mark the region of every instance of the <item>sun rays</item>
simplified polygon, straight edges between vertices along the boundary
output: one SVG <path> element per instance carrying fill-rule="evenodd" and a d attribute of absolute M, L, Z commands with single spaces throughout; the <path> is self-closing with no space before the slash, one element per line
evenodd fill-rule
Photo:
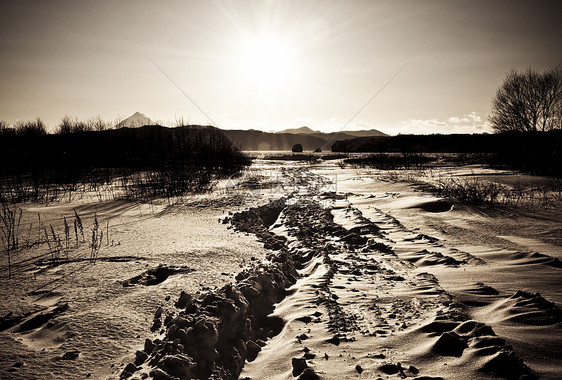
<path fill-rule="evenodd" d="M 297 61 L 295 54 L 295 47 L 286 39 L 266 34 L 243 37 L 238 45 L 237 60 L 238 68 L 241 73 L 241 79 L 248 85 L 255 88 L 261 92 L 270 93 L 274 92 L 282 87 L 284 83 L 295 81 Z"/>

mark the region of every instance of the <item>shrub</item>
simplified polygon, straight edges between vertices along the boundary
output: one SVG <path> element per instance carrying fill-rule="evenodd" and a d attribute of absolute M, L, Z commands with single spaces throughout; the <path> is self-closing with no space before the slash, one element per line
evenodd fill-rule
<path fill-rule="evenodd" d="M 0 136 L 15 136 L 16 132 L 14 128 L 10 126 L 5 122 L 0 120 Z"/>
<path fill-rule="evenodd" d="M 404 153 L 400 154 L 382 153 L 369 155 L 368 157 L 354 158 L 348 158 L 343 161 L 344 164 L 361 167 L 368 167 L 383 170 L 410 169 L 410 168 L 417 169 L 422 169 L 428 167 L 431 162 L 437 161 L 438 157 L 435 155 L 430 155 L 419 153 Z"/>
<path fill-rule="evenodd" d="M 17 122 L 14 127 L 16 136 L 39 136 L 47 134 L 46 126 L 38 117 L 35 121 L 21 122 Z"/>
<path fill-rule="evenodd" d="M 99 116 L 89 119 L 85 121 L 80 121 L 76 118 L 72 119 L 66 114 L 62 119 L 58 129 L 56 132 L 58 134 L 79 133 L 84 132 L 99 131 L 103 131 L 108 129 L 108 124 Z"/>
<path fill-rule="evenodd" d="M 57 199 L 69 191 L 74 192 L 80 183 L 91 184 L 90 188 L 99 189 L 100 185 L 121 183 L 121 188 L 114 195 L 137 199 L 143 199 L 162 196 L 168 197 L 194 191 L 202 191 L 208 188 L 213 178 L 222 178 L 238 171 L 250 162 L 219 129 L 213 127 L 189 126 L 170 128 L 155 126 L 99 131 L 86 131 L 79 129 L 81 133 L 70 133 L 74 130 L 75 122 L 65 116 L 57 135 L 35 136 L 18 136 L 0 140 L 0 198 L 18 202 L 31 200 L 46 201 Z"/>

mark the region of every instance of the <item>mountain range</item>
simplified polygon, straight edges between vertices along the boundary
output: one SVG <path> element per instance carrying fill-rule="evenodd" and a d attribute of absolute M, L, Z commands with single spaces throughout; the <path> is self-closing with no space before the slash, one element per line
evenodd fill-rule
<path fill-rule="evenodd" d="M 301 144 L 305 151 L 313 151 L 319 148 L 322 150 L 330 150 L 333 143 L 340 140 L 344 140 L 353 139 L 359 137 L 368 137 L 387 136 L 387 135 L 375 129 L 354 131 L 345 131 L 326 133 L 312 130 L 308 127 L 304 126 L 299 128 L 287 129 L 277 132 L 265 132 L 257 130 L 233 130 L 223 129 L 222 132 L 237 146 L 242 150 L 247 151 L 274 150 L 291 150 L 294 144 Z M 125 127 L 134 128 L 146 125 L 155 125 L 157 124 L 141 112 L 137 112 L 116 125 L 116 129 Z"/>
<path fill-rule="evenodd" d="M 273 133 L 282 133 L 303 134 L 307 134 L 317 136 L 327 136 L 325 135 L 343 137 L 349 138 L 346 136 L 359 137 L 368 137 L 383 136 L 387 136 L 386 134 L 375 129 L 367 130 L 360 130 L 342 131 L 326 133 L 327 132 L 314 131 L 308 127 L 304 126 L 299 128 L 287 129 Z"/>
<path fill-rule="evenodd" d="M 313 151 L 319 148 L 323 150 L 330 150 L 332 145 L 335 141 L 353 139 L 359 137 L 367 137 L 386 136 L 386 134 L 374 129 L 370 130 L 350 131 L 346 131 L 326 133 L 313 130 L 307 127 L 283 130 L 278 132 L 266 132 L 254 130 L 223 130 L 223 133 L 231 139 L 242 150 L 291 150 L 294 144 L 301 144 L 305 151 Z"/>

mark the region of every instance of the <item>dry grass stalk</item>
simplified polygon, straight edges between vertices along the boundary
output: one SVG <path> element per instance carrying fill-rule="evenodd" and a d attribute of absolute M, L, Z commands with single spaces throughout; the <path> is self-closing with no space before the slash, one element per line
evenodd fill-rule
<path fill-rule="evenodd" d="M 2 203 L 0 214 L 1 225 L 0 226 L 1 234 L 0 236 L 5 248 L 5 254 L 7 255 L 9 279 L 12 276 L 11 265 L 12 254 L 18 251 L 19 246 L 19 242 L 18 238 L 19 234 L 19 230 L 22 214 L 21 208 L 17 208 L 15 205 L 11 206 L 6 203 Z"/>

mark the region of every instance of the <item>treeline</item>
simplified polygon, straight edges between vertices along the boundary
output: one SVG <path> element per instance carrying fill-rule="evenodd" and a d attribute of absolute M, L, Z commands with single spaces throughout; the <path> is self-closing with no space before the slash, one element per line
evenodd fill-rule
<path fill-rule="evenodd" d="M 562 130 L 552 130 L 545 132 L 486 134 L 420 135 L 406 135 L 358 138 L 349 140 L 337 141 L 332 145 L 332 152 L 349 152 L 410 153 L 488 153 L 486 156 L 489 164 L 508 167 L 536 174 L 562 176 Z"/>
<path fill-rule="evenodd" d="M 117 121 L 113 124 L 107 122 L 99 116 L 93 117 L 86 120 L 80 120 L 76 118 L 72 118 L 65 114 L 54 133 L 58 134 L 77 133 L 81 132 L 102 131 L 110 129 L 115 129 L 119 127 L 119 121 Z M 39 118 L 32 121 L 19 121 L 12 125 L 8 125 L 5 121 L 0 120 L 0 137 L 4 136 L 27 135 L 43 135 L 47 134 L 47 127 L 43 121 Z"/>
<path fill-rule="evenodd" d="M 39 118 L 33 121 L 26 121 L 28 122 L 19 121 L 13 125 L 9 125 L 5 122 L 0 120 L 0 139 L 4 136 L 24 136 L 43 135 L 47 134 L 47 129 L 44 123 Z"/>
<path fill-rule="evenodd" d="M 206 188 L 213 178 L 229 176 L 249 164 L 248 160 L 217 127 L 185 126 L 170 128 L 159 126 L 145 126 L 140 128 L 126 128 L 96 131 L 74 131 L 70 133 L 47 134 L 43 133 L 1 133 L 0 138 L 0 164 L 1 198 L 10 201 L 42 200 L 46 197 L 53 197 L 61 191 L 75 191 L 80 184 L 88 184 L 95 189 L 102 185 L 118 182 L 120 187 L 116 195 L 135 198 L 145 198 L 176 195 L 192 191 L 200 191 Z"/>

